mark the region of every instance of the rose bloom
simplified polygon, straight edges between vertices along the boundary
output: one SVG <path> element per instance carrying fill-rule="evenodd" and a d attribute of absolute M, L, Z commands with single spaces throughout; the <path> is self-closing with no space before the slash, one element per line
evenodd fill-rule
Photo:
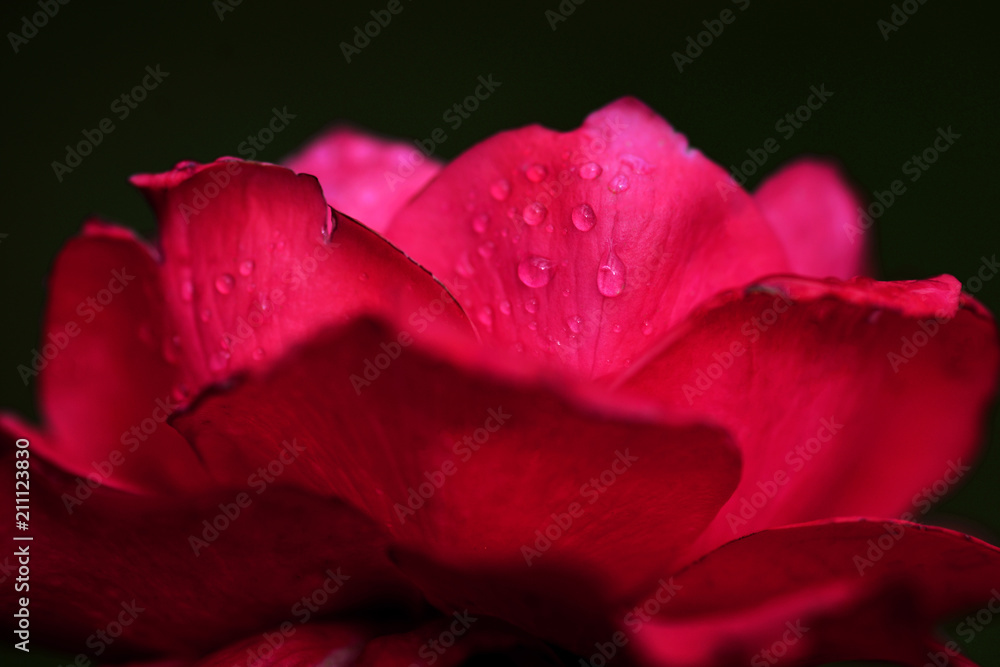
<path fill-rule="evenodd" d="M 1000 602 L 1000 550 L 967 534 L 917 523 L 971 469 L 996 383 L 998 352 L 993 319 L 950 275 L 902 283 L 873 280 L 860 201 L 834 165 L 813 158 L 791 163 L 750 195 L 643 103 L 625 98 L 594 113 L 568 134 L 533 126 L 497 134 L 443 166 L 407 146 L 338 127 L 280 166 L 229 159 L 132 177 L 157 212 L 160 232 L 155 243 L 96 219 L 64 247 L 52 270 L 41 351 L 20 372 L 37 380 L 42 426 L 4 416 L 7 467 L 30 476 L 30 529 L 7 534 L 30 536 L 30 573 L 23 589 L 3 586 L 9 608 L 27 596 L 32 641 L 74 654 L 75 666 L 126 661 L 206 665 L 388 665 L 527 664 L 708 666 L 812 665 L 842 659 L 889 660 L 912 666 L 952 658 Z M 954 628 L 963 644 L 935 632 L 937 623 L 969 615 Z"/>

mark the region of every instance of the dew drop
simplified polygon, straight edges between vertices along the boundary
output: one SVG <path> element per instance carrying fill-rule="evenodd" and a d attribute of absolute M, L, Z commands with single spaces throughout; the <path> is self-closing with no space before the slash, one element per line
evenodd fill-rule
<path fill-rule="evenodd" d="M 623 291 L 625 284 L 625 278 L 626 268 L 623 262 L 610 247 L 598 270 L 597 283 L 600 293 L 606 297 L 616 297 Z"/>
<path fill-rule="evenodd" d="M 533 226 L 540 224 L 545 219 L 547 212 L 546 206 L 536 201 L 526 206 L 523 211 L 523 216 L 526 223 Z"/>
<path fill-rule="evenodd" d="M 227 367 L 231 354 L 228 352 L 223 350 L 215 353 L 209 358 L 209 369 L 214 372 L 218 372 L 223 370 Z"/>
<path fill-rule="evenodd" d="M 582 321 L 582 317 L 578 316 L 573 316 L 567 319 L 567 325 L 572 333 L 579 333 L 581 329 Z"/>
<path fill-rule="evenodd" d="M 369 278 L 368 274 L 364 272 L 361 272 L 358 277 L 360 281 L 364 282 L 368 280 Z"/>
<path fill-rule="evenodd" d="M 647 319 L 643 324 L 643 328 L 642 331 L 644 335 L 651 335 L 654 331 L 653 327 Z"/>
<path fill-rule="evenodd" d="M 171 394 L 175 401 L 181 402 L 187 399 L 190 395 L 190 391 L 186 385 L 181 382 L 173 387 Z"/>
<path fill-rule="evenodd" d="M 474 231 L 481 234 L 486 232 L 489 222 L 489 216 L 486 212 L 475 215 L 472 221 L 472 224 Z"/>
<path fill-rule="evenodd" d="M 477 312 L 477 317 L 480 323 L 484 325 L 488 329 L 492 329 L 494 318 L 493 309 L 489 306 L 484 306 Z"/>
<path fill-rule="evenodd" d="M 538 288 L 547 285 L 551 279 L 553 266 L 552 262 L 546 258 L 538 256 L 529 256 L 520 261 L 518 268 L 518 275 L 521 281 L 527 286 L 533 288 Z"/>
<path fill-rule="evenodd" d="M 554 232 L 555 227 L 551 224 L 547 224 L 549 225 L 546 225 L 545 230 L 546 232 L 550 233 Z"/>
<path fill-rule="evenodd" d="M 580 231 L 586 232 L 591 230 L 596 225 L 596 215 L 590 204 L 584 203 L 573 208 L 571 216 L 574 227 Z"/>
<path fill-rule="evenodd" d="M 530 321 L 528 325 L 529 330 L 534 331 L 538 330 L 537 329 L 537 322 L 533 321 Z"/>
<path fill-rule="evenodd" d="M 644 159 L 638 156 L 631 154 L 626 154 L 621 156 L 621 162 L 634 170 L 635 173 L 640 174 L 648 174 L 654 170 L 654 166 Z"/>
<path fill-rule="evenodd" d="M 524 303 L 524 307 L 527 312 L 531 314 L 535 314 L 538 309 L 538 303 L 536 299 L 531 299 Z"/>
<path fill-rule="evenodd" d="M 194 291 L 194 287 L 191 280 L 184 280 L 181 285 L 180 292 L 181 297 L 183 301 L 188 302 L 192 300 Z"/>
<path fill-rule="evenodd" d="M 501 179 L 494 182 L 489 188 L 490 194 L 496 201 L 503 201 L 507 199 L 510 193 L 510 183 L 505 179 Z"/>
<path fill-rule="evenodd" d="M 200 314 L 200 318 L 202 322 L 208 322 L 211 318 L 212 312 L 208 309 L 203 309 Z"/>
<path fill-rule="evenodd" d="M 263 348 L 259 347 L 254 350 L 252 354 L 252 358 L 257 361 L 262 360 L 265 356 L 265 352 Z"/>
<path fill-rule="evenodd" d="M 547 174 L 547 170 L 543 165 L 537 164 L 533 164 L 526 169 L 525 174 L 529 181 L 536 183 L 542 182 Z"/>
<path fill-rule="evenodd" d="M 226 295 L 231 292 L 235 283 L 233 276 L 227 273 L 228 274 L 222 274 L 216 278 L 215 285 L 216 290 L 221 294 Z"/>
<path fill-rule="evenodd" d="M 594 162 L 588 162 L 580 167 L 579 176 L 585 180 L 591 180 L 600 176 L 603 170 L 601 166 Z"/>
<path fill-rule="evenodd" d="M 510 301 L 505 300 L 499 303 L 499 310 L 505 315 L 510 315 L 512 311 L 512 307 Z"/>
<path fill-rule="evenodd" d="M 255 267 L 255 262 L 251 259 L 247 259 L 242 262 L 239 266 L 239 271 L 240 275 L 245 277 L 250 275 L 253 271 Z"/>
<path fill-rule="evenodd" d="M 169 363 L 174 364 L 178 361 L 181 342 L 180 335 L 175 335 L 169 338 L 164 337 L 163 344 L 163 353 L 165 360 Z"/>
<path fill-rule="evenodd" d="M 615 194 L 621 193 L 627 190 L 630 184 L 627 175 L 620 173 L 612 179 L 608 185 L 609 191 Z"/>
<path fill-rule="evenodd" d="M 492 256 L 494 252 L 496 247 L 494 243 L 490 241 L 482 243 L 478 248 L 478 252 L 480 256 L 484 258 L 488 258 Z"/>
<path fill-rule="evenodd" d="M 464 251 L 460 256 L 455 268 L 456 272 L 461 276 L 467 278 L 472 276 L 476 272 L 472 265 L 468 252 Z"/>
<path fill-rule="evenodd" d="M 329 242 L 329 241 L 336 229 L 337 223 L 336 219 L 333 214 L 333 210 L 327 206 L 327 214 L 321 228 L 321 234 L 324 242 Z"/>
<path fill-rule="evenodd" d="M 614 333 L 621 333 L 623 327 L 619 324 L 615 324 L 612 329 Z"/>

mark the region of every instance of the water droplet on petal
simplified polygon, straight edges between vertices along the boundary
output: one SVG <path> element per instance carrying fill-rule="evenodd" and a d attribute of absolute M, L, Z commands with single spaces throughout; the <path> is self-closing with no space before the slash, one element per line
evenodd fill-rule
<path fill-rule="evenodd" d="M 528 287 L 537 288 L 547 285 L 551 279 L 553 266 L 552 262 L 546 258 L 538 256 L 529 256 L 520 261 L 518 268 L 518 275 L 521 281 Z"/>
<path fill-rule="evenodd" d="M 581 329 L 582 317 L 578 316 L 571 316 L 567 321 L 567 325 L 571 332 L 575 333 L 579 333 Z"/>
<path fill-rule="evenodd" d="M 252 354 L 252 358 L 257 361 L 262 360 L 265 356 L 265 352 L 263 348 L 259 347 L 254 350 Z"/>
<path fill-rule="evenodd" d="M 616 297 L 623 291 L 625 284 L 625 278 L 626 268 L 623 262 L 610 247 L 598 270 L 597 283 L 600 293 L 606 297 Z"/>
<path fill-rule="evenodd" d="M 177 170 L 192 171 L 196 169 L 199 163 L 190 160 L 186 160 L 176 163 L 174 168 Z"/>
<path fill-rule="evenodd" d="M 531 331 L 536 331 L 537 329 L 537 322 L 533 321 L 529 322 L 528 327 Z"/>
<path fill-rule="evenodd" d="M 250 275 L 253 271 L 255 267 L 255 262 L 251 259 L 247 259 L 242 262 L 239 266 L 239 274 L 245 277 Z"/>
<path fill-rule="evenodd" d="M 526 169 L 525 174 L 529 181 L 536 183 L 542 182 L 547 174 L 547 169 L 543 165 L 537 164 L 533 164 Z"/>
<path fill-rule="evenodd" d="M 585 180 L 591 180 L 600 176 L 603 170 L 601 166 L 594 162 L 588 162 L 580 167 L 579 176 Z"/>
<path fill-rule="evenodd" d="M 492 241 L 488 241 L 481 244 L 478 248 L 478 254 L 484 258 L 488 258 L 492 256 L 495 250 L 495 245 Z"/>
<path fill-rule="evenodd" d="M 221 294 L 226 295 L 231 292 L 235 283 L 233 276 L 227 273 L 228 274 L 222 274 L 216 278 L 215 285 L 216 290 Z"/>
<path fill-rule="evenodd" d="M 612 329 L 614 333 L 620 333 L 622 330 L 622 326 L 619 324 L 615 324 Z"/>
<path fill-rule="evenodd" d="M 524 307 L 527 312 L 531 314 L 536 314 L 538 307 L 538 303 L 536 299 L 531 299 L 525 302 Z"/>
<path fill-rule="evenodd" d="M 616 195 L 625 191 L 629 188 L 629 180 L 627 175 L 620 173 L 612 179 L 608 185 L 608 190 Z"/>
<path fill-rule="evenodd" d="M 193 299 L 194 288 L 193 284 L 191 280 L 184 280 L 181 285 L 180 290 L 180 295 L 183 301 L 189 302 Z"/>
<path fill-rule="evenodd" d="M 181 402 L 187 399 L 190 395 L 190 391 L 186 385 L 181 382 L 173 387 L 171 394 L 175 401 Z"/>
<path fill-rule="evenodd" d="M 489 222 L 489 216 L 486 212 L 475 215 L 472 221 L 473 230 L 481 234 L 487 230 Z"/>
<path fill-rule="evenodd" d="M 203 309 L 200 314 L 200 318 L 202 322 L 208 322 L 211 318 L 212 312 L 208 309 Z"/>
<path fill-rule="evenodd" d="M 231 354 L 226 351 L 222 350 L 215 353 L 210 357 L 209 364 L 209 369 L 213 372 L 218 372 L 223 370 L 227 367 Z"/>
<path fill-rule="evenodd" d="M 164 337 L 163 342 L 163 353 L 165 360 L 169 363 L 174 364 L 178 361 L 181 344 L 181 340 L 179 335 L 174 335 L 169 338 Z"/>
<path fill-rule="evenodd" d="M 505 300 L 499 303 L 499 307 L 500 311 L 505 315 L 511 315 L 512 309 L 510 301 Z"/>
<path fill-rule="evenodd" d="M 475 270 L 471 263 L 469 254 L 466 250 L 460 256 L 455 268 L 456 272 L 463 277 L 471 277 L 475 272 Z"/>
<path fill-rule="evenodd" d="M 526 206 L 523 211 L 523 216 L 526 223 L 533 226 L 541 223 L 546 216 L 547 210 L 545 206 L 539 202 L 536 201 Z"/>
<path fill-rule="evenodd" d="M 479 322 L 489 329 L 492 329 L 494 316 L 492 308 L 489 306 L 483 306 L 479 310 L 477 315 Z"/>
<path fill-rule="evenodd" d="M 571 216 L 574 226 L 580 231 L 585 232 L 591 230 L 596 225 L 596 215 L 591 206 L 587 202 L 574 207 Z"/>
<path fill-rule="evenodd" d="M 621 156 L 621 162 L 633 169 L 636 174 L 647 174 L 655 170 L 652 164 L 640 157 L 632 154 L 626 154 Z"/>
<path fill-rule="evenodd" d="M 329 241 L 336 229 L 337 221 L 331 208 L 327 206 L 327 211 L 326 218 L 323 223 L 321 229 L 321 234 L 324 242 L 329 242 Z"/>
<path fill-rule="evenodd" d="M 652 334 L 654 329 L 648 320 L 644 321 L 642 330 L 643 334 L 648 336 Z"/>
<path fill-rule="evenodd" d="M 501 179 L 492 183 L 489 190 L 491 196 L 498 201 L 502 201 L 506 200 L 510 193 L 510 183 L 505 179 Z"/>
<path fill-rule="evenodd" d="M 363 282 L 368 280 L 369 278 L 368 274 L 364 272 L 363 272 L 358 275 L 359 280 Z"/>

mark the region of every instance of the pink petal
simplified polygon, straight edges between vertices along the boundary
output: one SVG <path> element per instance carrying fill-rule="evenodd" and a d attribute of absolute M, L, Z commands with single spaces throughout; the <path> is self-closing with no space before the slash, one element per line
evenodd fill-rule
<path fill-rule="evenodd" d="M 380 232 L 384 231 L 393 216 L 440 171 L 442 165 L 437 160 L 428 158 L 415 146 L 401 142 L 384 140 L 347 127 L 337 127 L 319 136 L 299 152 L 281 162 L 295 172 L 314 175 L 319 181 L 329 206 L 365 223 L 370 228 Z"/>
<path fill-rule="evenodd" d="M 372 231 L 327 207 L 315 178 L 270 165 L 223 159 L 207 166 L 187 165 L 161 175 L 137 175 L 131 180 L 145 191 L 158 213 L 164 258 L 162 270 L 166 300 L 172 313 L 193 386 L 222 380 L 243 369 L 265 367 L 295 344 L 307 339 L 328 324 L 346 321 L 360 313 L 378 313 L 392 320 L 407 321 L 419 334 L 427 327 L 471 331 L 465 317 L 449 295 L 431 276 Z"/>
<path fill-rule="evenodd" d="M 33 638 L 48 646 L 74 652 L 97 650 L 97 631 L 127 619 L 120 637 L 103 645 L 101 659 L 149 654 L 195 655 L 290 619 L 298 625 L 317 615 L 375 609 L 410 609 L 419 598 L 386 558 L 386 537 L 369 520 L 338 502 L 266 483 L 267 472 L 257 472 L 228 489 L 173 500 L 145 498 L 104 488 L 88 489 L 82 504 L 66 504 L 67 494 L 73 494 L 78 483 L 32 456 L 30 530 L 21 533 L 8 521 L 0 532 L 9 544 L 28 545 L 31 556 L 30 604 Z M 1 593 L 8 608 L 13 607 L 16 594 L 12 584 Z M 8 455 L 0 468 L 14 480 L 14 456 Z M 32 542 L 11 542 L 13 535 L 32 535 Z M 9 485 L 8 500 L 13 501 L 13 485 Z"/>
<path fill-rule="evenodd" d="M 281 482 L 344 499 L 368 514 L 407 547 L 461 566 L 502 565 L 535 582 L 539 562 L 587 570 L 590 589 L 621 597 L 645 582 L 661 565 L 686 549 L 729 497 L 738 479 L 739 463 L 724 432 L 697 424 L 665 420 L 656 413 L 574 395 L 537 375 L 507 372 L 475 358 L 478 351 L 451 345 L 446 360 L 424 346 L 400 346 L 398 331 L 369 321 L 359 321 L 311 341 L 268 373 L 254 376 L 226 393 L 208 396 L 174 423 L 197 447 L 214 477 L 235 483 L 295 443 L 297 462 L 283 473 Z M 476 608 L 517 625 L 532 612 L 526 599 L 501 586 L 492 593 L 506 600 Z M 542 585 L 534 594 L 549 605 L 558 597 Z M 549 546 L 538 535 L 547 530 L 566 534 Z M 449 583 L 440 580 L 430 594 L 439 597 Z"/>
<path fill-rule="evenodd" d="M 800 275 L 820 278 L 833 277 L 845 279 L 870 273 L 867 222 L 861 217 L 862 203 L 857 193 L 834 164 L 815 159 L 802 159 L 792 163 L 768 178 L 754 194 L 754 199 L 783 244 L 790 261 L 792 272 Z"/>
<path fill-rule="evenodd" d="M 783 248 L 749 196 L 731 181 L 725 171 L 695 150 L 660 117 L 636 100 L 623 99 L 590 115 L 579 130 L 563 134 L 534 125 L 491 137 L 456 159 L 392 221 L 386 236 L 449 285 L 489 343 L 556 363 L 581 376 L 600 376 L 622 369 L 647 349 L 652 341 L 708 296 L 766 274 L 789 269 Z"/>
<path fill-rule="evenodd" d="M 961 295 L 958 280 L 944 276 L 932 280 L 890 283 L 862 279 L 846 282 L 777 277 L 718 297 L 662 342 L 661 347 L 624 382 L 623 389 L 675 409 L 686 406 L 730 429 L 743 449 L 745 465 L 742 483 L 699 544 L 701 552 L 741 535 L 776 525 L 849 515 L 920 516 L 965 477 L 981 440 L 985 413 L 995 392 L 998 354 L 995 325 L 986 311 L 971 298 Z"/>
<path fill-rule="evenodd" d="M 154 251 L 124 230 L 92 220 L 59 254 L 49 281 L 49 300 L 40 350 L 38 386 L 40 408 L 46 424 L 39 432 L 10 416 L 3 419 L 4 426 L 19 436 L 31 439 L 38 452 L 76 475 L 88 476 L 112 487 L 148 492 L 203 488 L 209 482 L 188 443 L 165 422 L 184 394 L 176 352 L 170 339 L 170 318 L 165 309 Z"/>
<path fill-rule="evenodd" d="M 733 664 L 805 666 L 840 660 L 889 660 L 921 666 L 940 648 L 931 642 L 935 623 L 952 615 L 975 610 L 1000 600 L 1000 549 L 951 530 L 887 520 L 844 519 L 832 521 L 765 530 L 720 547 L 672 578 L 675 595 L 664 604 L 645 607 L 646 599 L 625 613 L 622 623 L 648 664 L 676 667 L 720 667 Z"/>

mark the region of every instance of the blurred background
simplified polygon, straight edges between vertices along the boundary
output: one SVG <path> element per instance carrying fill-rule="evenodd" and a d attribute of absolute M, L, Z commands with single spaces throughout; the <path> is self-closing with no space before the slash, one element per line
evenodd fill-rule
<path fill-rule="evenodd" d="M 276 162 L 332 122 L 341 121 L 407 140 L 425 139 L 440 126 L 448 135 L 435 154 L 449 159 L 496 131 L 536 122 L 558 129 L 573 129 L 591 111 L 622 95 L 635 95 L 659 112 L 706 154 L 728 168 L 774 137 L 781 148 L 746 182 L 750 188 L 784 162 L 808 153 L 836 156 L 863 193 L 888 190 L 893 179 L 903 179 L 907 188 L 874 224 L 881 278 L 923 278 L 947 272 L 966 282 L 1000 250 L 1000 228 L 996 222 L 997 93 L 996 38 L 985 3 L 787 2 L 740 0 L 651 4 L 586 0 L 546 0 L 536 3 L 466 3 L 451 8 L 419 0 L 398 0 L 402 9 L 365 45 L 354 32 L 387 6 L 386 0 L 327 3 L 214 0 L 179 3 L 68 2 L 34 31 L 23 20 L 41 11 L 37 0 L 9 0 L 0 13 L 3 50 L 4 210 L 0 228 L 0 278 L 5 300 L 0 357 L 0 406 L 35 417 L 34 385 L 25 386 L 15 368 L 31 361 L 46 297 L 45 278 L 56 253 L 90 213 L 154 234 L 154 218 L 126 179 L 134 172 L 166 170 L 181 159 L 208 161 L 222 155 L 240 155 L 240 144 L 267 125 L 277 107 L 295 116 L 255 157 Z M 972 478 L 926 520 L 960 526 L 1000 544 L 1000 445 L 994 418 L 986 455 Z M 474 92 L 479 76 L 491 76 L 502 85 L 453 131 L 443 119 L 444 112 Z M 66 144 L 75 144 L 109 117 L 115 128 L 72 171 L 55 173 L 52 161 L 66 162 Z M 999 618 L 961 649 L 983 665 L 1000 664 Z M 932 145 L 941 127 L 961 136 L 913 182 L 903 165 Z M 792 133 L 775 123 L 807 101 L 812 86 L 825 86 L 830 98 Z M 72 656 L 14 652 L 6 641 L 0 659 L 5 664 L 68 665 Z M 148 68 L 162 72 L 159 83 L 132 107 L 115 100 L 143 81 Z M 975 296 L 1000 313 L 1000 280 L 983 282 Z M 733 13 L 730 24 L 717 22 L 724 9 Z"/>

